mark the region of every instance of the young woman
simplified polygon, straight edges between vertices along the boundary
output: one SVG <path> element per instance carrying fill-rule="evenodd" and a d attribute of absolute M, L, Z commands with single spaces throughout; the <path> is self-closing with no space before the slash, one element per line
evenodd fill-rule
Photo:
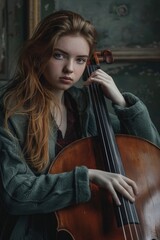
<path fill-rule="evenodd" d="M 58 11 L 48 16 L 40 22 L 32 37 L 25 45 L 19 59 L 17 68 L 12 82 L 5 91 L 1 100 L 0 127 L 0 212 L 1 216 L 0 223 L 0 239 L 5 240 L 10 239 L 14 240 L 23 239 L 55 239 L 56 225 L 53 212 L 75 204 L 89 201 L 91 197 L 90 182 L 108 190 L 112 196 L 116 204 L 120 206 L 120 201 L 117 195 L 117 191 L 133 203 L 138 191 L 135 182 L 125 176 L 94 169 L 89 169 L 85 166 L 79 166 L 69 172 L 64 172 L 60 174 L 49 174 L 48 169 L 58 152 L 65 146 L 74 141 L 83 137 L 92 136 L 97 134 L 94 117 L 87 95 L 87 87 L 81 88 L 73 87 L 81 77 L 85 69 L 87 61 L 95 49 L 95 30 L 91 23 L 85 20 L 78 14 L 68 11 Z M 101 84 L 105 96 L 111 100 L 117 116 L 111 118 L 115 133 L 122 133 L 140 136 L 160 146 L 159 136 L 150 118 L 146 107 L 137 97 L 130 93 L 120 93 L 111 76 L 99 69 L 92 73 L 84 85 L 94 82 Z"/>

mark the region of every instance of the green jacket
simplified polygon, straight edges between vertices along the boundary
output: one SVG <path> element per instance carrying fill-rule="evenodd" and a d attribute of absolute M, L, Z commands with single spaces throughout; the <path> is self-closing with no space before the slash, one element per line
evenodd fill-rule
<path fill-rule="evenodd" d="M 60 174 L 49 174 L 47 169 L 42 174 L 38 174 L 28 167 L 21 150 L 23 146 L 25 138 L 27 124 L 27 120 L 25 116 L 16 115 L 9 120 L 9 125 L 14 134 L 13 138 L 3 127 L 3 111 L 1 111 L 0 116 L 0 197 L 0 239 L 5 240 L 29 240 L 54 239 L 53 225 L 55 225 L 55 221 L 53 212 L 76 203 L 80 203 L 89 201 L 91 194 L 88 176 L 88 169 L 84 166 L 77 167 L 71 171 Z M 114 132 L 118 133 L 134 135 L 144 138 L 152 142 L 160 147 L 160 137 L 150 118 L 149 114 L 145 106 L 137 97 L 130 93 L 123 94 L 130 107 L 124 108 L 114 105 L 115 115 L 111 115 L 111 120 Z M 81 129 L 81 133 L 82 137 L 93 136 L 97 134 L 95 121 L 92 109 L 88 102 L 88 97 L 85 90 L 73 87 L 68 91 L 75 100 L 77 104 L 79 114 Z M 49 141 L 49 147 L 50 159 L 54 159 L 55 153 L 56 132 L 53 128 Z"/>

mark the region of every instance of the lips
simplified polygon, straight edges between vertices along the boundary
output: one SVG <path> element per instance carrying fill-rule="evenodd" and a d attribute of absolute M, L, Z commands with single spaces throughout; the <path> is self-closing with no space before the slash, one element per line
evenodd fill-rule
<path fill-rule="evenodd" d="M 61 82 L 64 83 L 69 83 L 73 82 L 73 79 L 69 77 L 65 76 L 61 76 L 63 77 L 60 77 Z"/>
<path fill-rule="evenodd" d="M 62 79 L 73 81 L 73 79 L 69 77 L 65 76 L 59 78 Z"/>

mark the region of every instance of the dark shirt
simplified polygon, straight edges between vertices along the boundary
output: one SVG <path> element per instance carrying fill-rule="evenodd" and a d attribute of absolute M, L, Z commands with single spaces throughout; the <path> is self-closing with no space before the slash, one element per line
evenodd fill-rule
<path fill-rule="evenodd" d="M 71 97 L 70 95 L 65 93 L 65 100 L 64 98 L 66 108 L 67 110 L 67 127 L 66 132 L 64 138 L 61 131 L 58 127 L 57 132 L 57 139 L 55 151 L 56 151 L 56 155 L 66 146 L 73 142 L 79 138 L 80 138 L 80 133 L 79 135 L 80 127 L 78 115 L 77 107 L 74 101 Z M 71 240 L 72 238 L 68 235 L 66 231 L 60 231 L 57 237 L 57 233 L 52 227 L 52 235 L 54 231 L 54 235 L 55 234 L 57 239 L 60 240 Z M 52 216 L 52 222 L 54 219 L 55 223 L 53 224 L 55 227 L 57 223 L 55 217 Z"/>
<path fill-rule="evenodd" d="M 77 107 L 74 101 L 70 95 L 66 93 L 65 92 L 64 100 L 67 111 L 67 127 L 66 132 L 64 138 L 61 131 L 58 127 L 57 132 L 57 136 L 56 151 L 56 155 L 66 146 L 73 142 L 79 138 L 80 138 L 79 132 L 80 128 L 79 120 L 78 116 L 77 112 L 78 113 Z"/>

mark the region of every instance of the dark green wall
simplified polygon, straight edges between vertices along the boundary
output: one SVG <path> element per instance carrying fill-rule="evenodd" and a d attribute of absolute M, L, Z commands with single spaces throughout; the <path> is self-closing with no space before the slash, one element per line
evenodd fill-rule
<path fill-rule="evenodd" d="M 26 38 L 26 14 L 25 1 L 23 0 L 1 0 L 0 16 L 0 20 L 1 24 L 0 25 L 0 48 L 1 46 L 0 54 L 3 50 L 3 60 L 4 58 L 3 71 L 1 68 L 0 75 L 0 81 L 7 80 L 13 71 L 15 64 L 17 56 L 18 56 L 19 50 L 23 43 L 25 38 Z M 0 61 L 2 61 L 2 57 L 0 55 Z M 4 40 L 4 44 L 2 44 L 3 42 Z"/>
<path fill-rule="evenodd" d="M 157 53 L 160 52 L 160 33 L 159 29 L 160 25 L 160 0 L 143 0 L 139 1 L 127 0 L 83 0 L 79 1 L 73 0 L 41 0 L 40 2 L 41 10 L 40 8 L 41 18 L 43 18 L 55 10 L 64 9 L 72 10 L 78 12 L 86 18 L 92 21 L 96 26 L 98 33 L 98 42 L 97 49 L 104 49 L 108 48 L 114 52 L 115 49 L 122 50 L 128 48 L 132 50 L 132 54 L 137 53 L 143 49 L 147 55 L 148 48 L 149 49 L 153 50 L 152 60 L 141 60 L 137 59 L 133 60 L 126 59 L 121 62 L 116 58 L 114 63 L 111 65 L 102 64 L 101 67 L 110 74 L 111 74 L 121 91 L 129 91 L 135 94 L 142 99 L 147 106 L 152 119 L 159 131 L 160 131 L 160 113 L 159 109 L 160 103 L 160 60 L 156 61 L 153 59 L 155 48 Z M 14 54 L 18 54 L 18 49 L 23 43 L 26 37 L 25 33 L 26 31 L 26 0 L 8 0 L 7 17 L 7 27 L 8 31 L 6 57 L 7 55 L 7 70 L 6 77 L 0 75 L 1 80 L 7 80 L 11 63 L 14 63 Z"/>
<path fill-rule="evenodd" d="M 129 48 L 137 51 L 139 49 L 145 48 L 146 54 L 147 56 L 147 49 L 160 49 L 160 30 L 159 32 L 160 24 L 160 0 L 144 0 L 138 1 L 128 0 L 122 1 L 124 0 L 84 0 L 78 1 L 72 0 L 50 1 L 41 1 L 41 13 L 42 18 L 49 14 L 53 11 L 61 9 L 66 9 L 75 11 L 83 15 L 94 23 L 98 32 L 98 49 L 104 49 L 108 48 L 114 51 L 114 49 L 119 49 Z M 160 132 L 160 61 L 148 60 L 139 61 L 139 58 L 132 61 L 126 59 L 125 61 L 121 62 L 117 60 L 111 65 L 102 64 L 101 67 L 110 74 L 111 74 L 121 91 L 129 91 L 135 94 L 142 99 L 142 101 L 146 104 L 152 119 Z"/>

